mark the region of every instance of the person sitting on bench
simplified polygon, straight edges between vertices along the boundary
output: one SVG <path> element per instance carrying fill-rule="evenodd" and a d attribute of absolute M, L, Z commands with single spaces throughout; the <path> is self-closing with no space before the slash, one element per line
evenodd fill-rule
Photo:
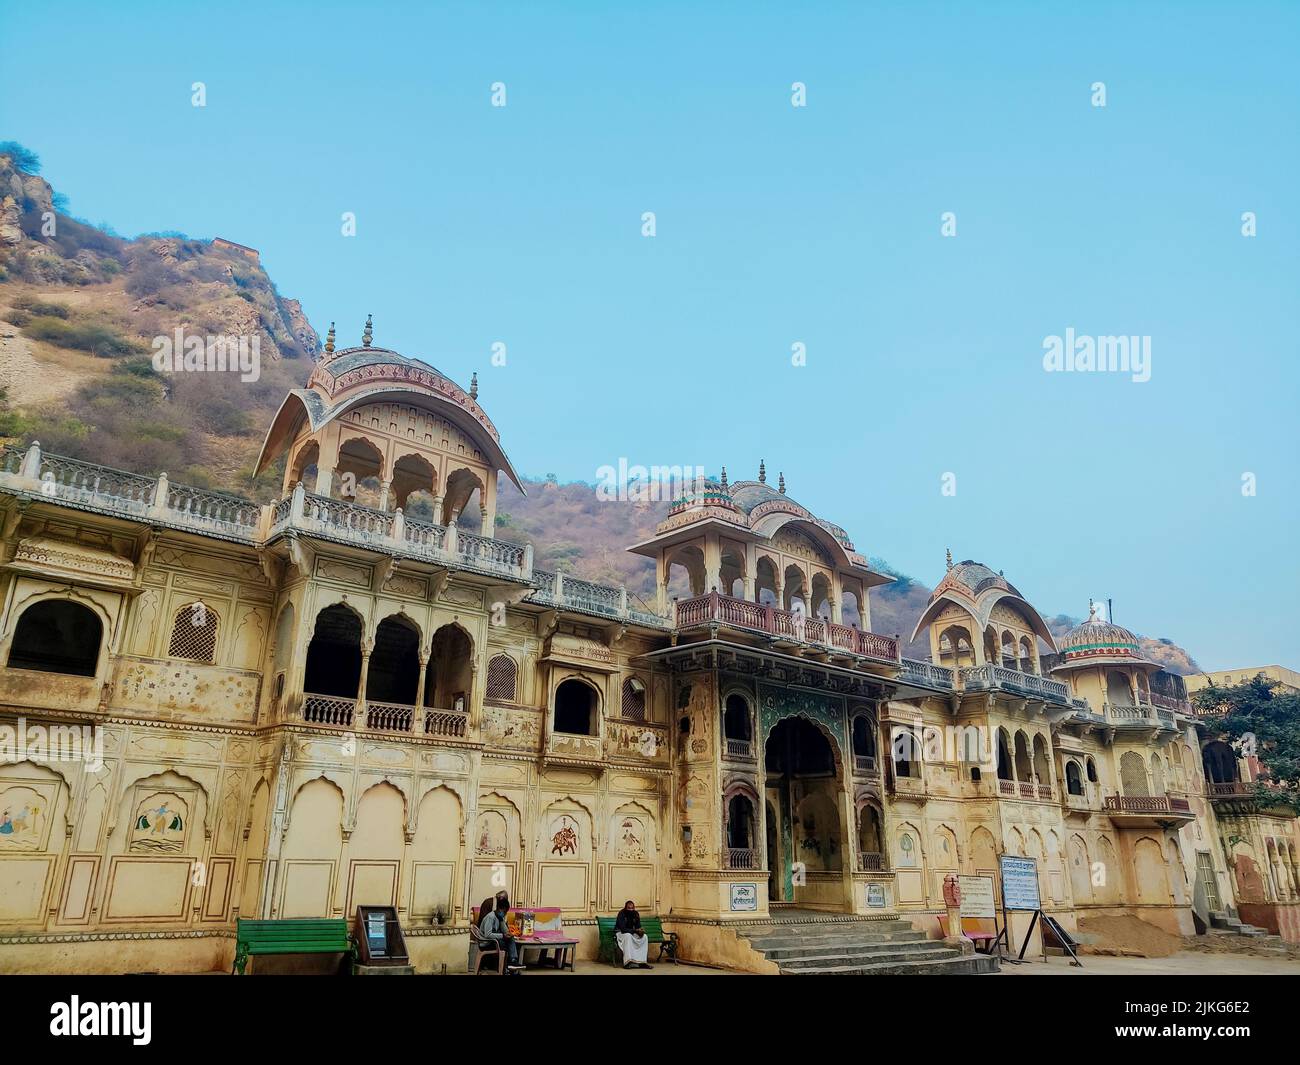
<path fill-rule="evenodd" d="M 509 974 L 518 974 L 524 968 L 519 962 L 519 950 L 516 940 L 508 931 L 506 917 L 509 910 L 509 901 L 504 892 L 497 894 L 495 908 L 482 918 L 479 925 L 480 932 L 488 938 L 498 941 L 506 953 L 507 967 Z"/>
<path fill-rule="evenodd" d="M 616 918 L 615 927 L 615 940 L 622 954 L 625 969 L 637 967 L 648 969 L 653 967 L 647 962 L 649 942 L 641 927 L 641 920 L 633 900 L 628 900 Z"/>
<path fill-rule="evenodd" d="M 508 893 L 504 890 L 499 890 L 495 895 L 484 899 L 479 908 L 477 919 L 474 923 L 480 927 L 484 918 L 489 914 L 493 912 L 500 900 L 506 900 L 508 910 Z"/>

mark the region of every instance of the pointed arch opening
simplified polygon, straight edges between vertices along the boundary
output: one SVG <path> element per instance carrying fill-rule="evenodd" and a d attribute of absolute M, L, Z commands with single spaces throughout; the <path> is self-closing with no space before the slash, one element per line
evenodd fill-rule
<path fill-rule="evenodd" d="M 26 608 L 18 619 L 7 663 L 9 668 L 86 677 L 96 676 L 103 637 L 103 624 L 98 614 L 87 606 L 67 599 L 50 599 L 37 602 Z"/>

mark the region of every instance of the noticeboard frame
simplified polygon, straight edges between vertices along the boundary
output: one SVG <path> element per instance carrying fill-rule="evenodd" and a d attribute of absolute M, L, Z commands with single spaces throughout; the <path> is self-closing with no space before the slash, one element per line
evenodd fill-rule
<path fill-rule="evenodd" d="M 358 963 L 367 966 L 404 966 L 409 964 L 409 956 L 395 907 L 358 905 L 355 916 L 354 935 L 358 950 Z M 383 931 L 382 944 L 376 936 L 373 940 L 368 932 L 377 920 L 382 921 Z"/>

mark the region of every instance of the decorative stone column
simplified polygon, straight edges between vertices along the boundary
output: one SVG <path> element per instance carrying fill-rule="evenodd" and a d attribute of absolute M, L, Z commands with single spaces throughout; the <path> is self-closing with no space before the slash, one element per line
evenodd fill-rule
<path fill-rule="evenodd" d="M 422 648 L 419 654 L 419 672 L 417 688 L 415 699 L 415 718 L 412 729 L 415 734 L 423 735 L 425 731 L 425 721 L 426 717 L 424 702 L 426 690 L 427 674 L 427 667 L 431 651 L 427 648 Z"/>
<path fill-rule="evenodd" d="M 341 474 L 338 468 L 319 467 L 315 494 L 328 498 L 333 498 L 333 485 L 341 482 Z"/>
<path fill-rule="evenodd" d="M 362 646 L 362 654 L 361 667 L 356 704 L 356 716 L 353 723 L 354 728 L 364 727 L 366 715 L 366 695 L 370 657 L 373 650 L 373 641 L 366 641 Z"/>

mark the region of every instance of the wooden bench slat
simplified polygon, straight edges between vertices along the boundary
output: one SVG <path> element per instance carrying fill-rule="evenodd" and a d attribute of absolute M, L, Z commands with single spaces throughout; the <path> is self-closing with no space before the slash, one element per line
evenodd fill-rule
<path fill-rule="evenodd" d="M 237 922 L 235 970 L 242 974 L 248 956 L 327 953 L 352 954 L 353 947 L 346 919 L 334 918 L 318 919 L 252 920 L 240 918 Z"/>

